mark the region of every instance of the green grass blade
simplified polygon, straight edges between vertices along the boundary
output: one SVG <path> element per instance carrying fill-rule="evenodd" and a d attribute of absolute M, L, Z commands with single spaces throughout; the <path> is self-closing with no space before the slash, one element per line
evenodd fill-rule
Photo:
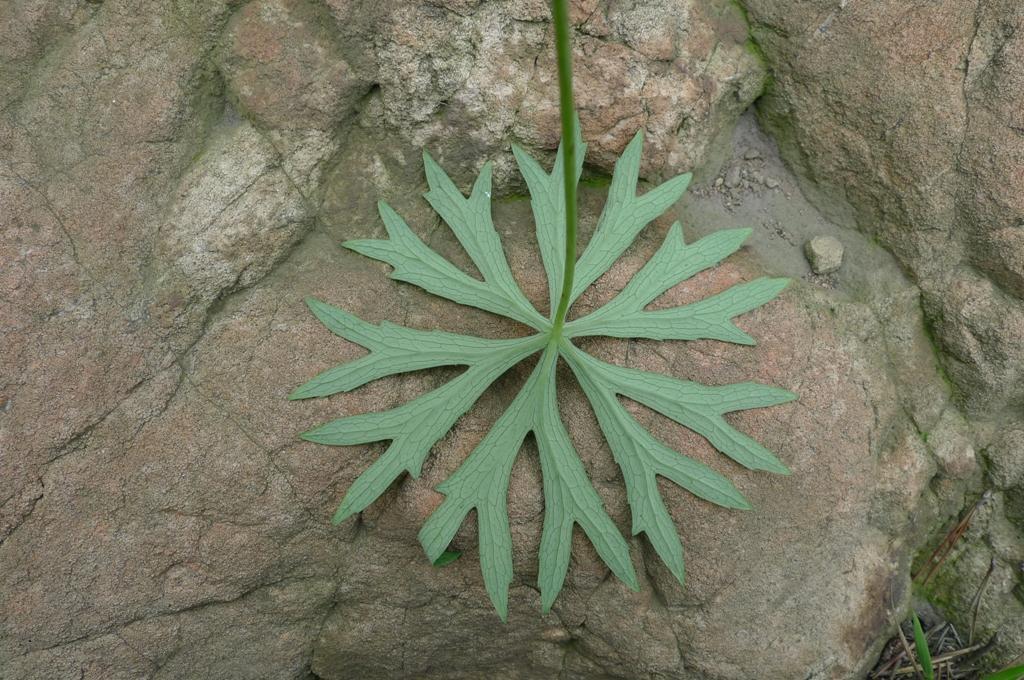
<path fill-rule="evenodd" d="M 934 680 L 934 671 L 932 663 L 931 655 L 927 640 L 920 621 L 916 614 L 912 612 L 912 618 L 914 633 L 915 647 L 919 662 L 922 668 L 925 680 Z"/>
<path fill-rule="evenodd" d="M 983 680 L 1020 680 L 1024 679 L 1024 665 L 1020 665 L 1018 666 L 1010 667 L 989 675 L 984 676 Z"/>

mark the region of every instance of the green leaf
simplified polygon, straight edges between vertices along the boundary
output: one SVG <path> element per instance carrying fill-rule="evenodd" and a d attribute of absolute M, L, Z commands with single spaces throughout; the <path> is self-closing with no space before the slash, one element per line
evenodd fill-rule
<path fill-rule="evenodd" d="M 421 331 L 384 322 L 377 327 L 326 303 L 310 298 L 306 302 L 313 312 L 333 333 L 369 349 L 371 353 L 364 357 L 328 370 L 293 391 L 289 398 L 296 399 L 325 396 L 351 390 L 373 380 L 389 375 L 433 367 L 452 365 L 471 365 L 495 354 L 514 353 L 522 345 L 522 340 L 496 340 L 436 331 Z"/>
<path fill-rule="evenodd" d="M 662 340 L 686 340 L 711 339 L 746 345 L 755 345 L 754 339 L 733 324 L 730 319 L 764 304 L 773 299 L 789 284 L 789 280 L 781 278 L 760 278 L 751 282 L 737 285 L 719 294 L 698 302 L 670 309 L 624 315 L 607 321 L 600 327 L 585 333 L 573 332 L 572 335 L 606 335 L 614 337 L 629 337 Z"/>
<path fill-rule="evenodd" d="M 544 482 L 545 514 L 539 557 L 538 585 L 541 591 L 543 611 L 548 612 L 563 585 L 569 562 L 573 524 L 578 524 L 591 541 L 599 555 L 617 577 L 634 590 L 640 589 L 630 559 L 628 545 L 604 510 L 601 501 L 589 480 L 559 415 L 555 371 L 555 353 L 550 351 L 545 368 L 546 373 L 535 416 L 534 434 L 537 442 Z"/>
<path fill-rule="evenodd" d="M 333 445 L 351 445 L 390 440 L 392 445 L 352 484 L 332 520 L 337 523 L 364 509 L 377 498 L 405 471 L 417 478 L 431 448 L 475 402 L 486 388 L 510 367 L 539 349 L 547 341 L 542 335 L 519 340 L 515 346 L 488 356 L 448 383 L 401 406 L 387 411 L 341 418 L 303 434 L 301 438 L 317 443 Z"/>
<path fill-rule="evenodd" d="M 538 163 L 517 145 L 513 145 L 512 149 L 519 168 L 530 193 L 538 244 L 548 283 L 550 309 L 554 310 L 557 306 L 565 262 L 564 250 L 565 236 L 565 207 L 564 203 L 565 189 L 563 179 L 563 145 L 559 146 L 551 174 L 546 173 Z M 580 136 L 580 125 L 577 117 L 574 128 L 576 135 L 576 181 L 578 185 L 583 166 L 586 148 Z"/>
<path fill-rule="evenodd" d="M 594 234 L 577 264 L 571 299 L 575 300 L 592 283 L 605 272 L 633 241 L 643 227 L 664 212 L 678 200 L 690 182 L 691 174 L 687 173 L 674 178 L 640 196 L 636 194 L 643 143 L 643 133 L 639 130 L 616 164 L 609 190 L 608 198 Z"/>
<path fill-rule="evenodd" d="M 563 352 L 595 410 L 601 428 L 624 477 L 628 499 L 633 512 L 633 534 L 646 533 L 654 548 L 680 582 L 684 579 L 682 548 L 672 521 L 658 491 L 656 477 L 665 477 L 699 497 L 725 507 L 749 510 L 748 502 L 727 479 L 707 466 L 675 452 L 650 435 L 628 412 L 616 397 L 617 390 L 621 390 L 621 382 L 617 381 L 615 367 L 596 360 L 564 341 Z"/>
<path fill-rule="evenodd" d="M 934 671 L 929 646 L 920 621 L 916 614 L 912 612 L 912 618 L 916 651 L 923 673 L 925 680 L 934 680 Z"/>
<path fill-rule="evenodd" d="M 1024 665 L 1020 665 L 1018 666 L 1010 667 L 989 675 L 985 676 L 983 680 L 1021 680 L 1024 676 Z"/>
<path fill-rule="evenodd" d="M 445 550 L 433 563 L 433 567 L 443 567 L 455 561 L 460 558 L 462 554 L 461 551 L 457 551 Z"/>
<path fill-rule="evenodd" d="M 720 451 L 747 468 L 788 474 L 789 470 L 769 451 L 752 439 L 732 428 L 721 416 L 728 412 L 776 405 L 794 400 L 797 396 L 783 389 L 752 383 L 742 383 L 713 387 L 673 378 L 655 373 L 617 366 L 603 362 L 573 348 L 569 356 L 574 369 L 579 366 L 610 391 L 628 397 L 657 411 L 704 437 Z"/>
<path fill-rule="evenodd" d="M 378 202 L 378 209 L 389 236 L 388 240 L 351 240 L 344 243 L 345 247 L 372 258 L 388 263 L 394 268 L 390 278 L 411 283 L 438 296 L 514 319 L 540 330 L 549 326 L 548 322 L 528 303 L 524 306 L 522 293 L 513 282 L 516 292 L 507 289 L 501 281 L 481 281 L 466 274 L 425 245 L 412 231 L 400 216 L 384 202 Z"/>
<path fill-rule="evenodd" d="M 662 254 L 678 247 L 670 244 L 682 236 L 676 236 L 673 229 L 662 247 L 651 261 L 634 278 L 621 294 L 607 306 L 613 308 L 609 313 L 606 307 L 566 325 L 565 332 L 568 337 L 592 336 L 597 335 L 626 338 L 642 338 L 660 340 L 686 340 L 711 339 L 746 345 L 755 345 L 754 339 L 733 324 L 732 319 L 772 300 L 789 284 L 789 279 L 763 277 L 750 282 L 736 285 L 718 294 L 694 303 L 656 311 L 643 311 L 643 307 L 665 290 L 692 275 L 678 276 L 693 270 L 699 271 L 707 266 L 696 268 L 707 260 L 699 254 L 693 263 L 685 262 L 676 275 L 666 274 L 669 267 L 662 263 L 671 257 Z M 731 234 L 735 238 L 722 241 L 738 240 L 739 234 Z"/>
<path fill-rule="evenodd" d="M 500 239 L 493 225 L 491 214 L 491 163 L 485 164 L 473 187 L 470 197 L 465 198 L 448 176 L 425 150 L 423 155 L 427 178 L 430 189 L 424 196 L 437 213 L 445 220 L 488 284 L 497 291 L 524 315 L 521 320 L 528 324 L 539 324 L 543 327 L 544 320 L 528 301 L 515 281 L 503 251 Z"/>
<path fill-rule="evenodd" d="M 706 438 L 717 449 L 747 468 L 783 473 L 789 470 L 772 452 L 725 422 L 725 413 L 780 404 L 796 397 L 786 390 L 753 383 L 711 386 L 602 362 L 572 345 L 569 338 L 590 335 L 663 339 L 715 339 L 753 345 L 753 339 L 733 325 L 733 318 L 774 298 L 787 282 L 782 279 L 757 279 L 693 303 L 666 310 L 644 311 L 663 292 L 734 253 L 751 233 L 747 229 L 723 230 L 686 245 L 678 223 L 672 226 L 662 247 L 610 303 L 558 331 L 527 302 L 512 275 L 490 216 L 490 165 L 485 165 L 467 199 L 433 160 L 424 154 L 430 204 L 447 223 L 483 278 L 472 278 L 426 246 L 388 205 L 379 204 L 389 239 L 348 241 L 345 246 L 394 266 L 392 277 L 459 303 L 473 306 L 526 323 L 540 332 L 529 337 L 492 339 L 367 322 L 321 301 L 307 300 L 310 309 L 332 332 L 369 350 L 366 355 L 321 373 L 289 395 L 293 399 L 329 396 L 386 376 L 440 366 L 466 366 L 465 371 L 442 386 L 389 410 L 343 417 L 304 433 L 303 439 L 322 444 L 352 446 L 388 441 L 388 445 L 347 490 L 333 518 L 336 523 L 366 508 L 406 472 L 417 478 L 431 449 L 499 376 L 527 357 L 543 350 L 540 360 L 514 400 L 457 470 L 437 487 L 445 498 L 422 526 L 419 537 L 428 558 L 438 566 L 452 560 L 451 541 L 471 511 L 477 515 L 481 572 L 488 595 L 501 618 L 506 620 L 513 562 L 507 503 L 511 466 L 530 432 L 536 440 L 543 479 L 545 511 L 539 552 L 538 581 L 543 611 L 550 610 L 564 583 L 571 558 L 573 530 L 578 525 L 609 569 L 630 588 L 639 588 L 627 542 L 607 513 L 559 415 L 556 368 L 560 356 L 567 361 L 592 406 L 625 481 L 633 534 L 643 533 L 677 579 L 684 580 L 683 548 L 676 527 L 658 489 L 658 476 L 670 480 L 700 498 L 727 508 L 748 509 L 749 503 L 730 481 L 708 466 L 676 452 L 650 434 L 618 399 L 623 396 L 653 409 Z M 635 192 L 643 137 L 638 134 L 617 164 L 599 226 L 576 268 L 580 275 L 572 289 L 573 298 L 611 266 L 640 230 L 679 197 L 690 177 L 684 174 L 638 197 Z M 517 147 L 514 154 L 531 193 L 538 242 L 553 308 L 560 292 L 564 263 L 561 245 L 565 236 L 561 150 L 551 174 Z M 577 183 L 582 169 L 582 150 L 575 170 Z"/>
<path fill-rule="evenodd" d="M 663 244 L 647 264 L 638 272 L 615 298 L 603 307 L 571 324 L 574 328 L 580 328 L 624 314 L 632 314 L 643 311 L 644 307 L 670 288 L 719 262 L 737 250 L 751 233 L 751 229 L 738 229 L 718 231 L 689 245 L 685 244 L 680 223 L 676 222 L 671 226 Z"/>
<path fill-rule="evenodd" d="M 429 559 L 435 561 L 451 542 L 468 513 L 476 508 L 479 534 L 480 562 L 487 593 L 503 621 L 508 613 L 508 589 L 512 579 L 512 543 L 507 514 L 507 490 L 514 459 L 531 426 L 535 404 L 531 400 L 539 374 L 539 366 L 531 375 L 523 389 L 461 466 L 436 489 L 447 497 L 430 516 L 419 532 L 419 539 Z"/>
<path fill-rule="evenodd" d="M 557 346 L 550 344 L 519 394 L 461 466 L 437 488 L 447 497 L 422 526 L 419 537 L 428 558 L 435 561 L 451 542 L 468 513 L 475 509 L 477 513 L 481 566 L 487 591 L 502 620 L 508 619 L 508 587 L 512 578 L 512 545 L 507 512 L 507 489 L 514 460 L 527 434 L 534 432 L 540 450 L 545 484 L 546 517 L 542 541 L 539 583 L 545 610 L 549 609 L 562 585 L 568 564 L 573 522 L 579 523 L 613 572 L 635 590 L 638 586 L 625 542 L 605 512 L 572 447 L 557 410 L 554 367 L 558 354 Z"/>

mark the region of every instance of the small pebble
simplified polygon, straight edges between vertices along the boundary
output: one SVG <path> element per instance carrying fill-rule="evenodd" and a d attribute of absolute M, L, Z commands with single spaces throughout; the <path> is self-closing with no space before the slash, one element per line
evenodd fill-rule
<path fill-rule="evenodd" d="M 542 637 L 549 642 L 558 643 L 564 643 L 573 638 L 569 631 L 561 627 L 549 627 L 542 632 Z"/>
<path fill-rule="evenodd" d="M 761 158 L 760 152 L 755 149 L 750 148 L 746 150 L 743 155 L 743 158 L 747 160 L 752 160 Z"/>
<path fill-rule="evenodd" d="M 723 185 L 724 181 L 722 177 L 717 177 L 714 182 L 714 186 L 716 187 L 720 187 Z"/>
<path fill-rule="evenodd" d="M 739 166 L 732 166 L 725 175 L 724 184 L 730 188 L 736 188 L 740 182 L 740 176 L 741 170 Z"/>
<path fill-rule="evenodd" d="M 813 271 L 817 274 L 825 274 L 833 272 L 839 269 L 842 263 L 844 248 L 842 244 L 838 239 L 828 236 L 817 236 L 806 242 L 804 246 L 805 255 Z"/>
<path fill-rule="evenodd" d="M 764 180 L 765 186 L 770 189 L 774 189 L 779 187 L 779 182 L 775 178 L 769 177 Z"/>

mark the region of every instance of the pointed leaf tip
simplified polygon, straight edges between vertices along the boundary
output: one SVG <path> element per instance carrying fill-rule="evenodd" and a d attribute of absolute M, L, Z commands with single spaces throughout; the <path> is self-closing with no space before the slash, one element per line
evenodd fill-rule
<path fill-rule="evenodd" d="M 329 313 L 333 309 L 331 305 L 313 297 L 308 297 L 305 299 L 308 309 L 322 322 L 324 322 L 324 315 Z"/>
<path fill-rule="evenodd" d="M 351 516 L 353 513 L 346 508 L 344 502 L 336 511 L 332 517 L 331 524 L 335 526 L 339 525 Z"/>
<path fill-rule="evenodd" d="M 435 567 L 443 567 L 461 558 L 462 552 L 457 550 L 446 550 L 431 564 Z"/>
<path fill-rule="evenodd" d="M 317 431 L 321 428 L 316 428 L 303 432 L 298 435 L 300 439 L 316 443 L 321 443 L 316 435 Z"/>
<path fill-rule="evenodd" d="M 766 465 L 763 468 L 765 471 L 785 476 L 788 476 L 792 474 L 792 470 L 782 462 L 777 459 L 772 464 Z"/>
<path fill-rule="evenodd" d="M 756 346 L 757 342 L 754 338 L 745 332 L 740 330 L 734 337 L 729 339 L 728 341 L 737 344 L 745 346 Z"/>

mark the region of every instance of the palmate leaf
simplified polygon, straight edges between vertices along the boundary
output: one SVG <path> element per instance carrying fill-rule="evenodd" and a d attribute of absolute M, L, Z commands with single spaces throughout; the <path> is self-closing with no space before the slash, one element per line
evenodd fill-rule
<path fill-rule="evenodd" d="M 725 422 L 725 413 L 775 405 L 797 398 L 786 390 L 754 383 L 709 386 L 599 361 L 572 344 L 573 338 L 588 336 L 689 340 L 708 339 L 752 345 L 755 341 L 732 323 L 734 318 L 773 299 L 788 281 L 763 277 L 686 305 L 653 311 L 644 309 L 668 289 L 723 260 L 738 249 L 751 232 L 747 229 L 722 230 L 686 245 L 680 224 L 673 224 L 661 248 L 610 303 L 558 330 L 531 305 L 515 282 L 490 216 L 491 167 L 485 164 L 467 199 L 429 155 L 423 154 L 429 190 L 424 197 L 450 227 L 481 275 L 470 277 L 425 245 L 389 206 L 379 203 L 388 239 L 348 241 L 344 246 L 393 266 L 392 276 L 448 299 L 518 320 L 536 333 L 514 339 L 488 339 L 437 331 L 416 330 L 385 322 L 376 326 L 321 301 L 307 300 L 312 311 L 332 332 L 369 350 L 365 356 L 322 373 L 290 394 L 293 399 L 330 396 L 394 374 L 440 366 L 467 366 L 465 371 L 444 385 L 393 409 L 341 418 L 301 435 L 307 440 L 327 445 L 352 445 L 389 441 L 388 447 L 349 488 L 334 516 L 335 524 L 365 509 L 406 472 L 416 478 L 432 448 L 496 379 L 523 359 L 540 352 L 539 362 L 511 404 L 457 470 L 437 487 L 445 497 L 418 535 L 430 562 L 445 563 L 451 542 L 470 512 L 477 515 L 481 571 L 488 595 L 502 619 L 507 618 L 509 588 L 512 581 L 512 542 L 507 509 L 509 479 L 515 458 L 528 434 L 536 439 L 543 479 L 545 512 L 539 556 L 538 583 L 545 612 L 552 606 L 563 584 L 569 566 L 573 528 L 578 525 L 612 572 L 631 588 L 639 588 L 627 542 L 604 509 L 559 415 L 555 369 L 560 357 L 567 362 L 591 404 L 625 482 L 634 535 L 643 533 L 679 582 L 684 581 L 682 541 L 658 490 L 657 478 L 665 478 L 703 499 L 727 508 L 746 509 L 751 506 L 730 481 L 713 469 L 668 447 L 643 428 L 618 398 L 626 397 L 664 415 L 701 436 L 734 461 L 747 468 L 785 474 L 789 471 L 772 452 Z M 679 176 L 641 195 L 636 193 L 643 137 L 638 133 L 616 165 L 606 204 L 593 237 L 577 263 L 573 300 L 611 266 L 648 222 L 664 212 L 684 191 L 690 175 Z M 550 174 L 520 148 L 512 149 L 530 191 L 538 245 L 548 281 L 552 309 L 559 295 L 564 265 L 561 249 L 565 236 L 561 149 Z M 582 169 L 582 151 L 575 169 L 577 183 Z"/>

